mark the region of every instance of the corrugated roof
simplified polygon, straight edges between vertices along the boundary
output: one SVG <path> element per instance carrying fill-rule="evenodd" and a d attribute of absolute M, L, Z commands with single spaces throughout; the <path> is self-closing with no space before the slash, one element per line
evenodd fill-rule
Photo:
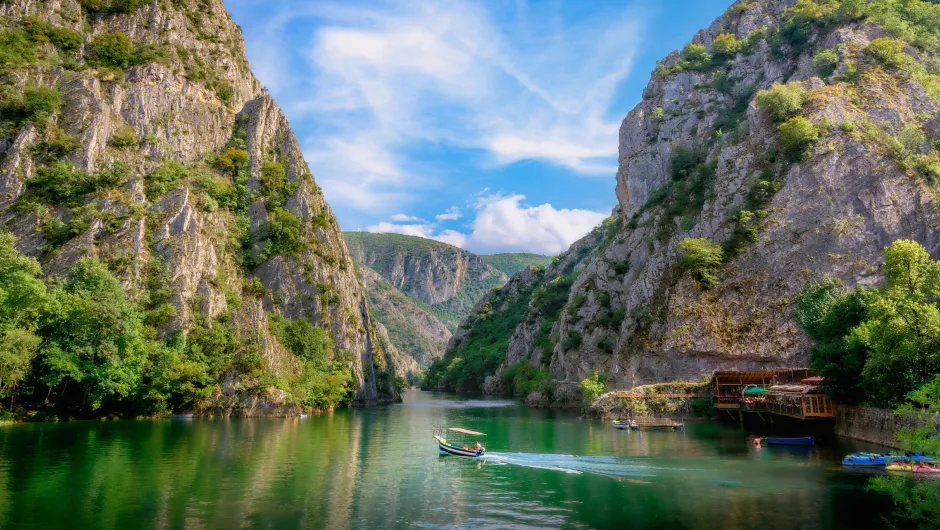
<path fill-rule="evenodd" d="M 451 427 L 447 429 L 454 432 L 465 434 L 472 435 L 486 436 L 484 435 L 486 434 L 478 432 L 461 428 L 460 428 Z"/>

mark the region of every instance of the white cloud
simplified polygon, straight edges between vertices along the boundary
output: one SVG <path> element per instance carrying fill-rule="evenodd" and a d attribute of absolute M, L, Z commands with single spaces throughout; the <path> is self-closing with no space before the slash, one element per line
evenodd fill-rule
<path fill-rule="evenodd" d="M 433 239 L 433 234 L 434 226 L 423 224 L 396 224 L 382 221 L 365 229 L 369 232 L 378 233 L 391 233 L 421 237 L 429 239 Z"/>
<path fill-rule="evenodd" d="M 389 220 L 396 222 L 418 222 L 422 223 L 426 221 L 416 216 L 412 216 L 404 214 L 397 214 L 390 216 Z"/>
<path fill-rule="evenodd" d="M 574 242 L 582 237 L 605 219 L 607 214 L 578 209 L 556 209 L 550 204 L 527 206 L 521 203 L 526 197 L 522 195 L 503 196 L 498 194 L 480 197 L 474 206 L 476 213 L 469 235 L 453 230 L 440 231 L 435 223 L 397 224 L 382 221 L 367 228 L 368 232 L 404 234 L 442 241 L 481 254 L 505 252 L 529 252 L 541 254 L 554 255 L 564 251 Z"/>
<path fill-rule="evenodd" d="M 473 223 L 473 229 L 466 242 L 466 246 L 479 253 L 516 252 L 521 251 L 552 255 L 562 252 L 604 220 L 609 215 L 588 210 L 574 209 L 556 209 L 550 204 L 535 206 L 526 206 L 520 203 L 526 198 L 522 195 L 506 196 L 493 195 L 481 198 L 477 205 L 478 212 Z"/>
<path fill-rule="evenodd" d="M 619 85 L 629 73 L 635 50 L 642 37 L 644 16 L 630 8 L 609 4 L 571 18 L 551 4 L 529 10 L 524 3 L 406 0 L 390 3 L 290 2 L 265 25 L 264 40 L 252 55 L 259 74 L 274 90 L 291 115 L 311 129 L 304 153 L 331 202 L 373 214 L 386 215 L 434 186 L 444 186 L 448 177 L 445 165 L 430 167 L 412 155 L 427 144 L 484 153 L 473 163 L 502 165 L 524 160 L 540 160 L 565 167 L 577 173 L 611 176 L 616 169 L 618 122 L 627 109 L 611 109 Z M 296 33 L 284 28 L 297 19 L 311 20 L 315 25 L 301 64 L 291 64 L 292 76 L 278 75 L 264 64 L 284 65 L 283 50 L 295 47 Z"/>
<path fill-rule="evenodd" d="M 436 215 L 435 218 L 439 221 L 457 220 L 462 217 L 462 213 L 460 208 L 456 206 L 451 206 L 453 207 L 448 208 L 444 213 Z"/>

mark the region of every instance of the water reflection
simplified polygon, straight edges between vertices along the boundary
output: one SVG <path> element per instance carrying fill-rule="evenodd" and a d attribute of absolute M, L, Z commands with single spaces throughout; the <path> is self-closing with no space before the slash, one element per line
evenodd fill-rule
<path fill-rule="evenodd" d="M 571 413 L 527 409 L 514 402 L 412 393 L 406 405 L 376 409 L 348 410 L 306 419 L 85 422 L 9 426 L 0 429 L 0 528 L 337 528 L 489 526 L 582 527 L 630 526 L 653 528 L 828 528 L 871 527 L 888 505 L 864 490 L 867 476 L 843 472 L 837 461 L 851 446 L 805 451 L 755 450 L 745 432 L 719 424 L 695 424 L 684 433 L 635 433 L 613 430 L 608 424 L 579 420 Z M 457 425 L 488 433 L 488 457 L 483 461 L 438 455 L 429 430 L 436 424 Z"/>

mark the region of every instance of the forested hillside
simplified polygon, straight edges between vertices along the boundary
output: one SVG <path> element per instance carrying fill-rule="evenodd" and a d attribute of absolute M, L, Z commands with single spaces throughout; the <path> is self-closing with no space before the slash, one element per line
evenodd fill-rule
<path fill-rule="evenodd" d="M 536 254 L 526 253 L 501 253 L 503 254 L 482 255 L 481 257 L 486 263 L 511 277 L 518 272 L 528 267 L 545 267 L 551 263 L 553 257 Z"/>

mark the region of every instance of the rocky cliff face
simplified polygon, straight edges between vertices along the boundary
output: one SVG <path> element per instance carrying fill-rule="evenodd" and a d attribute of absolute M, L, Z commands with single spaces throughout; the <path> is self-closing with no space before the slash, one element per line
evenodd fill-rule
<path fill-rule="evenodd" d="M 80 258 L 93 255 L 108 263 L 130 293 L 148 293 L 155 275 L 166 278 L 176 315 L 163 325 L 164 334 L 226 319 L 244 336 L 259 339 L 268 369 L 281 378 L 297 372 L 298 360 L 273 338 L 267 324 L 270 313 L 327 327 L 338 351 L 352 352 L 357 402 L 370 403 L 397 398 L 390 376 L 393 352 L 377 345 L 376 332 L 349 253 L 332 214 L 312 176 L 285 116 L 248 68 L 240 29 L 233 23 L 220 0 L 174 0 L 102 2 L 12 0 L 0 4 L 2 25 L 51 35 L 28 64 L 4 64 L 7 102 L 36 87 L 47 87 L 60 94 L 61 106 L 41 119 L 8 125 L 0 146 L 0 223 L 17 236 L 21 252 L 39 258 L 47 275 L 62 275 Z M 32 200 L 29 183 L 59 162 L 71 163 L 81 172 L 62 175 L 92 175 L 121 166 L 125 174 L 113 187 L 102 186 L 67 204 Z M 257 395 L 239 390 L 239 373 L 232 372 L 209 407 L 219 411 L 271 411 L 292 405 L 275 388 L 263 389 L 260 407 Z M 80 36 L 74 45 L 60 44 L 55 32 L 64 28 Z M 53 174 L 53 181 L 69 180 Z M 71 138 L 64 146 L 55 142 Z"/>
<path fill-rule="evenodd" d="M 477 301 L 492 287 L 503 284 L 508 280 L 507 276 L 489 265 L 480 257 L 452 245 L 417 237 L 392 234 L 378 234 L 354 232 L 346 232 L 345 236 L 354 260 L 372 269 L 393 286 L 420 303 L 430 306 L 431 311 L 442 319 L 455 325 L 467 315 Z"/>
<path fill-rule="evenodd" d="M 651 78 L 642 102 L 628 114 L 621 127 L 616 191 L 620 206 L 612 236 L 590 254 L 552 331 L 551 354 L 532 347 L 526 322 L 515 329 L 505 364 L 521 358 L 543 366 L 561 383 L 575 383 L 595 370 L 607 375 L 612 386 L 628 387 L 669 378 L 693 378 L 712 370 L 806 365 L 807 339 L 791 319 L 794 299 L 810 281 L 834 277 L 851 286 L 876 282 L 883 248 L 900 237 L 921 241 L 934 256 L 940 252 L 935 184 L 940 172 L 940 74 L 937 28 L 940 6 L 926 2 L 881 2 L 754 0 L 736 2 L 727 13 L 693 38 L 691 46 L 666 58 Z M 680 264 L 679 243 L 690 238 L 703 238 L 723 246 L 725 257 L 712 285 L 706 285 Z M 773 84 L 787 84 L 775 90 L 795 97 L 754 97 L 761 90 L 772 90 Z"/>

